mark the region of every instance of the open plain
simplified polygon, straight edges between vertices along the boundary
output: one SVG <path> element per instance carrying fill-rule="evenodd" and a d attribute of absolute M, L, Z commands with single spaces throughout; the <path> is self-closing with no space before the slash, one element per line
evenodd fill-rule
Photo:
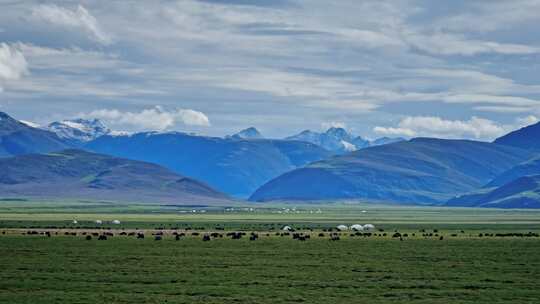
<path fill-rule="evenodd" d="M 540 299 L 537 283 L 540 278 L 540 218 L 537 211 L 424 207 L 396 207 L 366 204 L 233 206 L 220 208 L 190 207 L 123 206 L 114 203 L 100 202 L 92 205 L 87 202 L 54 202 L 4 201 L 0 206 L 0 303 L 97 303 L 293 303 L 449 303 L 537 303 Z M 337 231 L 336 226 L 358 224 L 374 224 L 374 231 Z M 287 225 L 295 230 L 287 232 L 281 229 Z M 104 234 L 107 240 L 98 240 Z"/>

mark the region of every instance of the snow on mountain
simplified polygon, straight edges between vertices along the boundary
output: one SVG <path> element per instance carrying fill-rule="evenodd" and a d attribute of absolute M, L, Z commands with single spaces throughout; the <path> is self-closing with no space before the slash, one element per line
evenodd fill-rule
<path fill-rule="evenodd" d="M 359 136 L 355 137 L 345 130 L 346 129 L 333 127 L 322 133 L 309 130 L 302 131 L 301 133 L 285 138 L 288 140 L 306 141 L 320 146 L 330 151 L 337 153 L 343 153 L 355 151 L 363 148 L 401 141 L 405 139 L 399 138 L 381 138 L 371 141 L 365 139 Z"/>
<path fill-rule="evenodd" d="M 18 121 L 28 126 L 35 128 L 40 128 L 40 125 L 36 123 L 30 121 L 20 120 Z"/>
<path fill-rule="evenodd" d="M 66 120 L 55 122 L 49 124 L 46 129 L 57 134 L 60 138 L 70 140 L 81 142 L 87 142 L 106 134 L 108 134 L 112 131 L 106 127 L 100 120 L 96 119 L 91 120 L 81 119 L 76 119 L 72 120 Z"/>
<path fill-rule="evenodd" d="M 250 127 L 250 128 L 245 129 L 231 136 L 228 136 L 228 138 L 237 139 L 262 139 L 264 138 L 260 132 L 255 128 L 254 127 Z"/>
<path fill-rule="evenodd" d="M 348 142 L 342 140 L 341 143 L 342 145 L 344 150 L 348 152 L 352 152 L 357 150 L 357 147 L 355 145 Z"/>
<path fill-rule="evenodd" d="M 288 140 L 293 140 L 304 141 L 312 143 L 320 146 L 326 149 L 333 152 L 342 153 L 354 151 L 358 149 L 357 145 L 354 143 L 356 139 L 344 129 L 340 128 L 333 127 L 322 133 L 315 132 L 308 130 L 306 130 L 296 135 L 285 138 Z"/>

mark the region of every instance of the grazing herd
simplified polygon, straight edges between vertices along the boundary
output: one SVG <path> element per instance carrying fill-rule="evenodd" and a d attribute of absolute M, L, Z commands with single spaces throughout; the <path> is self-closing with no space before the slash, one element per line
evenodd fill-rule
<path fill-rule="evenodd" d="M 341 224 L 331 228 L 323 228 L 319 233 L 313 233 L 313 229 L 309 228 L 303 232 L 296 231 L 292 226 L 283 226 L 280 232 L 275 232 L 275 236 L 284 237 L 292 237 L 293 240 L 304 241 L 311 239 L 312 233 L 320 238 L 326 238 L 332 241 L 339 241 L 342 237 L 346 236 L 350 238 L 361 237 L 365 238 L 374 237 L 389 237 L 403 241 L 409 237 L 409 233 L 402 233 L 396 230 L 389 235 L 382 229 L 375 229 L 375 226 L 371 224 L 360 225 L 356 224 L 349 226 Z M 95 238 L 99 241 L 103 241 L 107 240 L 115 235 L 114 231 L 120 236 L 126 236 L 141 239 L 145 239 L 145 231 L 140 230 L 127 232 L 123 230 L 119 233 L 118 230 L 86 232 L 63 231 L 60 229 L 52 229 L 44 231 L 30 230 L 22 232 L 23 235 L 42 235 L 48 237 L 55 235 L 62 234 L 65 236 L 73 236 L 82 235 L 86 240 L 90 241 Z M 233 240 L 238 240 L 246 237 L 251 241 L 258 241 L 260 232 L 251 232 L 236 231 L 224 233 L 214 232 L 202 233 L 202 241 L 207 242 L 214 239 L 229 238 Z M 468 236 L 481 238 L 484 237 L 540 237 L 538 233 L 529 232 L 527 233 L 481 233 Z M 187 230 L 191 229 L 186 227 L 186 232 L 172 231 L 174 232 L 155 231 L 151 233 L 155 241 L 161 241 L 171 234 L 177 242 L 187 235 Z M 434 238 L 441 241 L 446 238 L 435 229 L 426 232 L 426 229 L 419 229 L 417 235 L 428 240 Z M 448 236 L 452 237 L 465 236 L 465 231 L 461 229 L 460 233 L 453 233 Z M 201 237 L 201 232 L 190 232 L 190 237 Z M 115 220 L 109 223 L 119 225 L 121 221 Z M 96 219 L 95 224 L 102 224 L 102 221 Z M 262 235 L 269 237 L 271 233 L 267 232 Z M 410 236 L 415 238 L 417 234 L 413 232 Z M 4 236 L 6 231 L 1 231 Z M 78 223 L 74 219 L 73 224 Z"/>

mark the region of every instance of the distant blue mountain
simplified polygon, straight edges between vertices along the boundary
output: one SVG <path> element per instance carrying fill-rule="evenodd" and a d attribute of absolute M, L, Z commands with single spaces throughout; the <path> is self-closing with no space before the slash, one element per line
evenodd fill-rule
<path fill-rule="evenodd" d="M 472 192 L 455 198 L 448 201 L 446 205 L 453 206 L 489 207 L 506 208 L 540 208 L 540 157 L 536 157 L 532 159 L 519 164 L 506 171 L 501 173 L 481 189 Z"/>
<path fill-rule="evenodd" d="M 540 122 L 535 124 L 528 126 L 512 132 L 499 138 L 497 138 L 494 142 L 498 144 L 504 145 L 526 149 L 540 150 Z"/>
<path fill-rule="evenodd" d="M 446 205 L 450 206 L 473 207 L 508 208 L 540 208 L 540 175 L 528 175 L 516 179 L 497 187 L 489 189 L 483 189 L 479 191 L 457 197 L 448 201 Z"/>
<path fill-rule="evenodd" d="M 89 120 L 85 119 L 75 119 L 71 120 L 67 120 L 52 122 L 47 126 L 47 130 L 54 133 L 63 140 L 70 143 L 75 146 L 79 146 L 86 142 L 97 138 L 103 135 L 108 134 L 112 131 L 106 127 L 100 120 L 96 119 Z"/>
<path fill-rule="evenodd" d="M 230 136 L 226 138 L 241 140 L 250 139 L 262 139 L 264 138 L 260 132 L 255 128 L 254 127 L 250 127 Z"/>
<path fill-rule="evenodd" d="M 146 132 L 130 135 L 116 136 L 104 135 L 88 143 L 85 148 L 97 152 L 132 159 L 146 161 L 158 164 L 184 175 L 200 180 L 221 191 L 239 197 L 246 197 L 264 183 L 286 172 L 314 161 L 320 160 L 330 156 L 329 152 L 318 146 L 307 142 L 259 139 L 255 140 L 229 139 L 189 135 L 184 133 L 174 132 L 164 133 Z"/>
<path fill-rule="evenodd" d="M 540 155 L 532 159 L 519 164 L 504 172 L 500 174 L 489 183 L 486 186 L 486 188 L 498 187 L 508 183 L 521 177 L 535 175 L 540 175 Z"/>
<path fill-rule="evenodd" d="M 448 140 L 424 138 L 417 138 L 409 141 L 367 148 L 310 164 L 282 175 L 260 187 L 250 198 L 254 201 L 287 200 L 365 199 L 369 200 L 392 201 L 404 203 L 442 203 L 458 194 L 468 192 L 481 187 L 499 174 L 532 156 L 529 151 L 496 144 L 464 140 Z"/>
<path fill-rule="evenodd" d="M 359 148 L 352 142 L 356 139 L 343 128 L 331 128 L 322 133 L 306 130 L 296 135 L 285 138 L 285 140 L 293 140 L 309 142 L 317 145 L 322 147 L 327 150 L 337 153 L 343 153 L 355 151 Z M 367 142 L 365 144 L 367 147 Z"/>
<path fill-rule="evenodd" d="M 230 204 L 230 199 L 225 195 L 198 181 L 180 175 L 157 165 L 144 162 L 130 160 L 73 149 L 45 154 L 29 154 L 6 158 L 0 158 L 0 196 L 11 198 L 23 197 L 28 198 L 51 199 L 87 199 L 132 202 L 141 202 L 161 204 Z"/>
<path fill-rule="evenodd" d="M 13 118 L 6 114 L 7 113 L 0 112 L 0 157 L 3 157 L 19 155 L 31 153 L 43 153 L 65 149 L 71 147 L 68 143 L 64 141 L 55 134 L 48 131 L 32 127 Z"/>
<path fill-rule="evenodd" d="M 369 147 L 404 141 L 406 140 L 402 138 L 394 138 L 384 137 L 376 139 L 372 141 L 365 139 L 360 136 L 354 136 L 343 128 L 333 127 L 324 132 L 320 133 L 309 130 L 302 131 L 301 133 L 285 138 L 287 140 L 295 140 L 309 142 L 320 146 L 336 154 L 342 154 L 352 152 L 361 149 Z"/>
<path fill-rule="evenodd" d="M 405 139 L 400 137 L 381 137 L 369 142 L 369 146 L 376 146 L 394 143 L 405 141 Z"/>

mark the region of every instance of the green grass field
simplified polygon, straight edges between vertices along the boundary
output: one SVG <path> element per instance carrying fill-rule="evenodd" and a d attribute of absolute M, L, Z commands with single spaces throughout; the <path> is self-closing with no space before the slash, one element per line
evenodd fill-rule
<path fill-rule="evenodd" d="M 471 209 L 454 209 L 430 207 L 401 207 L 363 204 L 311 205 L 259 205 L 229 209 L 192 207 L 126 206 L 102 202 L 86 208 L 79 202 L 25 202 L 3 201 L 0 207 L 0 303 L 341 303 L 540 303 L 540 237 L 501 237 L 496 234 L 540 232 L 540 212 L 521 210 Z M 351 232 L 342 232 L 339 241 L 330 241 L 326 230 L 339 224 L 372 223 L 377 226 L 376 236 L 350 236 Z M 246 236 L 239 240 L 218 237 L 206 242 L 202 241 L 202 235 L 215 231 L 224 234 L 230 231 L 257 231 L 260 238 L 252 242 Z M 282 225 L 290 225 L 312 237 L 305 241 L 293 240 L 291 236 L 276 235 Z M 83 234 L 96 231 L 115 233 L 105 241 L 86 240 Z M 119 233 L 145 229 L 146 238 L 141 240 Z M 52 228 L 52 236 L 25 235 L 29 230 L 41 232 Z M 151 234 L 159 231 L 166 232 L 162 241 L 155 241 Z M 177 242 L 172 234 L 174 231 L 188 234 Z M 396 231 L 409 235 L 401 240 L 392 236 Z M 120 226 L 107 223 L 114 219 L 122 220 Z M 104 225 L 95 225 L 95 219 L 103 219 Z M 75 232 L 77 236 L 64 236 L 66 231 Z M 421 236 L 431 232 L 431 237 Z"/>

